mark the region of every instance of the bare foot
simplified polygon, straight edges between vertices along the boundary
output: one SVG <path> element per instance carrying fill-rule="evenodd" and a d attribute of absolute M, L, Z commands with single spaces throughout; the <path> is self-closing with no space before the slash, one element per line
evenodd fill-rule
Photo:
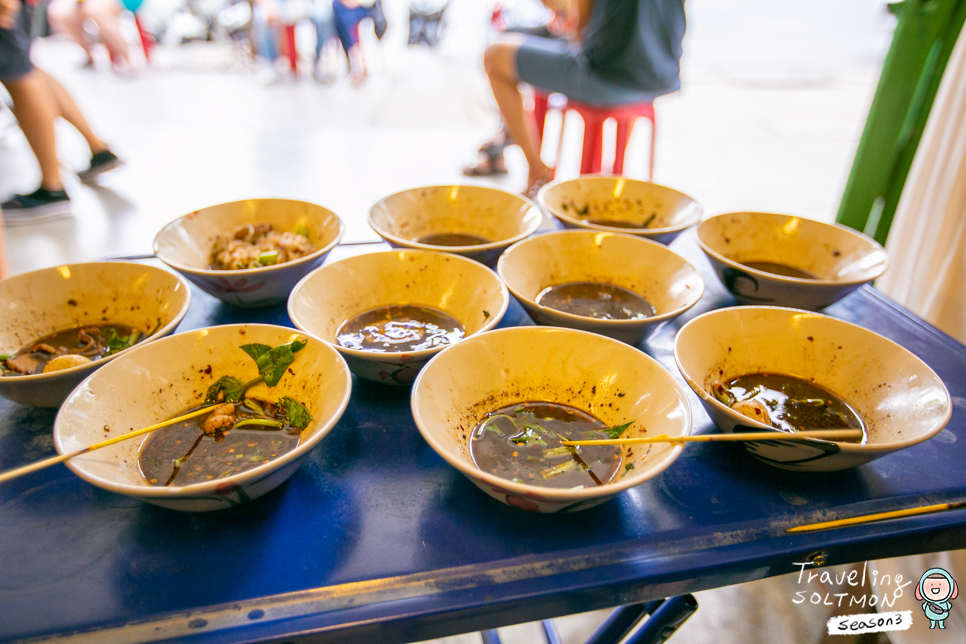
<path fill-rule="evenodd" d="M 527 188 L 524 194 L 532 199 L 536 197 L 537 192 L 547 183 L 553 179 L 554 170 L 541 162 L 539 165 L 531 164 L 529 171 Z"/>

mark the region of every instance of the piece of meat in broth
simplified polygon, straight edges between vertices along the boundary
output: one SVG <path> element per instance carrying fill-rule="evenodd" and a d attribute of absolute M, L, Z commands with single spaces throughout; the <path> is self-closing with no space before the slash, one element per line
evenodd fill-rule
<path fill-rule="evenodd" d="M 40 362 L 28 355 L 23 355 L 6 359 L 5 364 L 9 370 L 22 374 L 32 374 L 36 371 L 40 364 Z"/>
<path fill-rule="evenodd" d="M 233 426 L 236 421 L 234 412 L 235 408 L 234 404 L 223 404 L 214 408 L 212 412 L 205 421 L 202 427 L 203 432 L 209 436 L 216 437 L 222 434 Z"/>

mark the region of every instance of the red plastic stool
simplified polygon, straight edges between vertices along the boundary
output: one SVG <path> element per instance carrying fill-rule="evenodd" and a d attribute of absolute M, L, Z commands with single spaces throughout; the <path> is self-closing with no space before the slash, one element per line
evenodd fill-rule
<path fill-rule="evenodd" d="M 644 103 L 613 106 L 594 106 L 568 100 L 567 109 L 577 111 L 584 121 L 584 135 L 580 174 L 601 173 L 602 163 L 602 131 L 604 122 L 610 118 L 615 119 L 617 127 L 616 134 L 615 157 L 612 170 L 613 174 L 622 174 L 627 144 L 637 119 L 642 118 L 648 119 L 652 126 L 649 170 L 649 180 L 653 179 L 656 131 L 655 115 L 652 103 Z"/>

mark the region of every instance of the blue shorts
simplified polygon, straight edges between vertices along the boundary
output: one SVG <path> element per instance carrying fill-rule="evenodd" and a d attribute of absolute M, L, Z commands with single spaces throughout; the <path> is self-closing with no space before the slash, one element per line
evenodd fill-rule
<path fill-rule="evenodd" d="M 528 37 L 518 49 L 516 61 L 517 72 L 520 80 L 546 93 L 561 93 L 574 100 L 586 104 L 606 106 L 650 102 L 666 92 L 650 92 L 622 86 L 605 78 L 592 69 L 578 46 L 563 41 L 545 38 Z"/>
<path fill-rule="evenodd" d="M 29 74 L 33 69 L 29 59 L 30 40 L 29 35 L 29 15 L 30 7 L 24 4 L 19 11 L 16 24 L 13 29 L 0 29 L 0 82 L 15 81 Z"/>

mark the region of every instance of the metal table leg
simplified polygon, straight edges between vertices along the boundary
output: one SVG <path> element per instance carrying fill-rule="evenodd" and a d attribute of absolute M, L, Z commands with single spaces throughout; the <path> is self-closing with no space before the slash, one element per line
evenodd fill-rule
<path fill-rule="evenodd" d="M 665 600 L 661 605 L 643 625 L 640 629 L 624 642 L 624 644 L 660 644 L 668 640 L 676 631 L 698 608 L 697 602 L 693 595 L 688 594 L 674 597 Z"/>

